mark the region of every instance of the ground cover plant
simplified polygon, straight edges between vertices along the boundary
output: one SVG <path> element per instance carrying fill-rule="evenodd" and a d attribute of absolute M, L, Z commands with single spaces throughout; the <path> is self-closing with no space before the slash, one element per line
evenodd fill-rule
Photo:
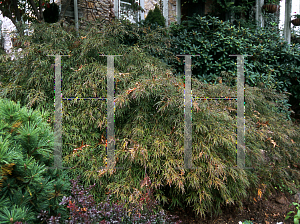
<path fill-rule="evenodd" d="M 116 166 L 125 168 L 107 170 L 99 168 L 105 166 L 106 120 L 106 101 L 95 100 L 91 101 L 72 100 L 63 102 L 63 146 L 64 166 L 73 168 L 67 174 L 74 179 L 80 174 L 85 187 L 95 183 L 95 187 L 91 190 L 96 202 L 105 201 L 106 193 L 112 195 L 111 201 L 124 203 L 127 210 L 131 203 L 139 201 L 143 196 L 145 187 L 152 190 L 154 197 L 161 205 L 165 204 L 170 207 L 179 206 L 191 206 L 198 215 L 210 215 L 220 213 L 224 205 L 235 204 L 242 206 L 243 199 L 253 200 L 259 189 L 267 196 L 281 181 L 288 188 L 294 191 L 299 184 L 299 163 L 296 156 L 299 151 L 299 127 L 288 121 L 287 95 L 267 86 L 260 88 L 247 85 L 245 90 L 246 152 L 246 166 L 254 168 L 250 170 L 235 169 L 236 161 L 236 103 L 232 101 L 193 101 L 193 162 L 199 170 L 188 170 L 180 169 L 183 165 L 184 143 L 184 78 L 159 58 L 154 57 L 149 49 L 156 48 L 162 51 L 171 52 L 161 43 L 149 45 L 151 37 L 165 36 L 169 33 L 155 33 L 145 28 L 144 38 L 150 40 L 144 44 L 123 44 L 118 29 L 125 32 L 124 26 L 121 22 L 101 29 L 95 25 L 81 30 L 78 39 L 75 33 L 69 33 L 60 28 L 59 24 L 47 25 L 47 30 L 38 24 L 34 35 L 28 38 L 30 46 L 25 47 L 17 60 L 11 61 L 2 55 L 1 59 L 6 67 L 1 75 L 1 96 L 14 100 L 20 100 L 23 105 L 34 108 L 43 108 L 49 112 L 48 122 L 53 125 L 53 91 L 54 79 L 53 58 L 46 56 L 58 54 L 71 56 L 62 58 L 62 80 L 63 97 L 106 97 L 106 58 L 99 55 L 124 55 L 115 59 L 115 102 Z M 235 97 L 237 88 L 220 83 L 212 85 L 192 77 L 193 97 Z M 141 181 L 149 178 L 146 185 L 142 186 Z M 106 35 L 113 32 L 110 38 Z"/>
<path fill-rule="evenodd" d="M 110 203 L 110 195 L 108 195 L 106 201 L 96 204 L 93 197 L 89 191 L 94 185 L 85 190 L 79 183 L 80 175 L 75 180 L 71 180 L 73 185 L 72 190 L 72 196 L 67 197 L 63 197 L 61 204 L 67 204 L 70 211 L 70 218 L 64 223 L 95 223 L 100 221 L 100 223 L 175 223 L 170 221 L 171 216 L 166 215 L 161 208 L 159 212 L 155 212 L 157 203 L 153 198 L 150 190 L 141 199 L 138 204 L 132 203 L 128 211 L 125 210 L 124 204 L 116 203 Z M 147 200 L 146 207 L 143 200 Z M 181 221 L 177 221 L 176 223 L 181 223 Z"/>
<path fill-rule="evenodd" d="M 294 216 L 294 223 L 297 224 L 299 223 L 300 215 L 299 204 L 294 202 L 292 203 L 294 206 L 298 206 L 295 208 L 297 208 L 297 212 Z M 295 213 L 294 211 L 290 211 L 287 215 L 285 219 L 286 220 L 288 220 L 291 216 L 291 214 Z"/>

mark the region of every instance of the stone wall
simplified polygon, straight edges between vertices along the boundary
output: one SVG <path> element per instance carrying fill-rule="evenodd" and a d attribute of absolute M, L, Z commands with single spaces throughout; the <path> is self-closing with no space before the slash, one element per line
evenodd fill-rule
<path fill-rule="evenodd" d="M 106 19 L 104 20 L 109 21 L 115 17 L 114 8 L 114 0 L 78 0 L 79 18 L 83 18 L 89 20 L 102 19 Z M 168 23 L 169 25 L 173 22 L 177 21 L 176 0 L 168 0 Z M 154 10 L 156 4 L 158 4 L 162 13 L 162 9 L 161 0 L 145 0 L 144 5 L 144 19 L 150 10 Z M 75 0 L 62 0 L 64 7 L 68 5 L 66 16 L 73 17 L 73 11 L 72 11 L 74 7 L 73 2 Z"/>
<path fill-rule="evenodd" d="M 169 24 L 170 26 L 171 22 L 176 22 L 177 20 L 176 2 L 176 0 L 169 0 L 168 3 L 168 16 L 169 20 L 168 21 L 168 26 Z"/>
<path fill-rule="evenodd" d="M 109 21 L 110 20 L 115 16 L 114 13 L 114 8 L 113 10 L 114 5 L 112 0 L 100 0 L 102 1 L 96 0 L 80 0 L 79 8 L 83 9 L 84 17 L 88 20 L 104 19 Z"/>
<path fill-rule="evenodd" d="M 113 18 L 115 17 L 114 10 L 114 5 L 113 0 L 100 0 L 102 1 L 96 0 L 78 0 L 78 4 L 79 18 L 83 18 L 87 20 L 91 20 L 102 19 L 109 21 Z M 67 8 L 65 16 L 69 17 L 74 18 L 74 0 L 64 0 L 63 3 L 62 12 L 66 7 L 67 5 Z"/>

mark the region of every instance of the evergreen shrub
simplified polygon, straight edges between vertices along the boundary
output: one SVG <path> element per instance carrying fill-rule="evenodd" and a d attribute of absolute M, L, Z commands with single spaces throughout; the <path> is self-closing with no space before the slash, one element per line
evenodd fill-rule
<path fill-rule="evenodd" d="M 165 21 L 166 23 L 165 19 L 162 14 L 157 4 L 156 3 L 154 10 L 149 10 L 149 11 L 146 18 L 145 17 L 145 22 L 148 23 L 155 25 L 159 25 L 160 26 L 165 27 Z"/>
<path fill-rule="evenodd" d="M 62 197 L 68 193 L 70 185 L 68 176 L 62 170 L 52 169 L 45 169 L 46 166 L 53 167 L 53 132 L 45 120 L 45 113 L 23 107 L 21 105 L 5 99 L 0 99 L 0 199 L 0 223 L 13 223 L 19 221 L 24 221 L 28 223 L 40 223 L 37 217 L 39 213 L 43 210 L 48 212 L 49 216 L 57 216 L 59 213 L 63 218 L 67 218 L 67 211 L 65 207 L 59 205 Z"/>
<path fill-rule="evenodd" d="M 245 81 L 249 86 L 253 86 L 269 88 L 276 88 L 278 91 L 291 93 L 296 99 L 300 99 L 300 82 L 299 78 L 300 72 L 300 44 L 289 45 L 280 35 L 275 28 L 264 28 L 250 29 L 246 27 L 238 27 L 227 21 L 223 21 L 215 17 L 207 16 L 204 17 L 196 16 L 191 17 L 181 25 L 172 25 L 170 35 L 173 37 L 171 49 L 174 54 L 184 54 L 201 55 L 196 57 L 192 57 L 192 74 L 201 81 L 207 83 L 217 83 L 220 76 L 227 85 L 234 84 L 237 73 L 236 64 L 237 58 L 229 55 L 253 55 L 245 57 Z M 182 58 L 171 62 L 179 73 L 183 74 L 184 64 Z"/>
<path fill-rule="evenodd" d="M 117 40 L 119 44 L 129 46 L 137 46 L 144 51 L 168 64 L 173 60 L 176 59 L 171 49 L 171 42 L 172 40 L 168 28 L 162 26 L 158 26 L 154 24 L 150 24 L 143 20 L 137 24 L 133 24 L 126 20 L 117 20 L 109 24 L 109 26 L 105 27 L 105 32 L 103 32 L 103 39 L 109 39 L 113 37 Z"/>
<path fill-rule="evenodd" d="M 124 55 L 114 59 L 115 93 L 115 104 L 116 166 L 125 169 L 103 169 L 106 162 L 106 102 L 101 100 L 84 101 L 80 100 L 63 101 L 63 160 L 65 167 L 71 167 L 68 174 L 74 179 L 80 174 L 85 187 L 95 183 L 95 187 L 91 190 L 96 202 L 103 202 L 106 198 L 105 193 L 111 194 L 111 201 L 125 203 L 125 207 L 130 210 L 130 203 L 139 201 L 147 189 L 153 190 L 154 197 L 161 205 L 191 207 L 198 215 L 219 214 L 227 204 L 237 204 L 242 208 L 244 200 L 253 200 L 260 188 L 266 196 L 281 182 L 294 191 L 299 184 L 299 163 L 296 156 L 299 152 L 300 135 L 299 127 L 286 120 L 287 109 L 285 105 L 287 94 L 277 92 L 273 89 L 245 86 L 246 154 L 246 166 L 254 169 L 236 169 L 236 102 L 224 100 L 216 101 L 192 101 L 193 164 L 200 169 L 194 170 L 179 169 L 184 166 L 184 77 L 177 74 L 166 64 L 151 55 L 145 45 L 137 45 L 131 46 L 120 43 L 118 29 L 113 30 L 108 26 L 101 29 L 95 25 L 80 30 L 80 37 L 66 32 L 54 24 L 44 30 L 37 25 L 35 33 L 32 37 L 25 37 L 33 44 L 23 49 L 17 61 L 10 61 L 5 57 L 1 57 L 6 66 L 5 73 L 0 76 L 2 84 L 1 95 L 13 100 L 20 100 L 22 104 L 34 108 L 43 108 L 50 113 L 49 123 L 53 125 L 54 71 L 51 67 L 54 59 L 46 56 L 58 54 L 65 55 L 69 53 L 70 57 L 62 57 L 62 95 L 66 98 L 106 97 L 107 85 L 107 58 L 99 55 Z M 236 85 L 228 86 L 223 83 L 212 85 L 192 77 L 193 97 L 236 97 Z M 147 186 L 140 183 L 148 176 Z M 122 30 L 122 22 L 114 25 Z M 106 33 L 115 33 L 108 37 Z"/>

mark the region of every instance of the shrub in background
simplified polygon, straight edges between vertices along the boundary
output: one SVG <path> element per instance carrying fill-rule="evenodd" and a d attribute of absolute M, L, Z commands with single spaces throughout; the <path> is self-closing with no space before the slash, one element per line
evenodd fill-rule
<path fill-rule="evenodd" d="M 45 114 L 34 110 L 25 108 L 11 101 L 0 99 L 0 196 L 0 219 L 2 223 L 10 223 L 18 221 L 25 221 L 29 223 L 40 223 L 37 216 L 41 210 L 47 211 L 50 216 L 55 216 L 60 213 L 63 218 L 66 218 L 67 212 L 65 207 L 59 205 L 63 195 L 67 194 L 69 190 L 69 178 L 62 170 L 45 169 L 46 166 L 52 167 L 53 157 L 53 133 L 45 120 Z"/>
<path fill-rule="evenodd" d="M 246 55 L 252 55 L 245 58 L 245 83 L 251 86 L 274 88 L 282 92 L 290 92 L 296 99 L 300 99 L 300 86 L 298 77 L 300 74 L 300 55 L 299 44 L 290 46 L 280 35 L 274 28 L 267 28 L 251 29 L 244 27 L 238 27 L 231 24 L 227 21 L 222 21 L 215 17 L 207 16 L 205 17 L 195 16 L 190 18 L 181 25 L 172 25 L 170 35 L 173 35 L 172 48 L 174 54 L 196 54 L 201 56 L 192 57 L 192 72 L 193 76 L 198 78 L 200 81 L 208 83 L 217 83 L 219 77 L 222 77 L 223 81 L 228 85 L 232 85 L 237 75 L 236 61 L 236 57 L 229 57 L 237 54 Z M 173 65 L 175 65 L 177 71 L 183 74 L 184 65 L 182 59 L 173 60 Z"/>
<path fill-rule="evenodd" d="M 148 23 L 152 24 L 156 25 L 155 24 L 160 26 L 165 27 L 165 22 L 166 22 L 164 17 L 161 12 L 157 4 L 156 3 L 154 10 L 149 10 L 149 11 L 146 18 L 145 17 L 145 22 Z"/>
<path fill-rule="evenodd" d="M 102 33 L 104 39 L 109 39 L 113 36 L 119 44 L 129 46 L 137 46 L 144 51 L 168 64 L 172 59 L 176 59 L 171 49 L 171 38 L 170 33 L 168 28 L 151 24 L 148 23 L 143 20 L 137 24 L 133 24 L 126 20 L 122 20 L 120 21 L 116 20 L 105 27 L 105 32 Z"/>

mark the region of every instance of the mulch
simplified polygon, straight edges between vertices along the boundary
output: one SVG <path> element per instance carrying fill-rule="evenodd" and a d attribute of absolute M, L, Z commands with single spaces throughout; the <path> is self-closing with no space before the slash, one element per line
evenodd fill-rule
<path fill-rule="evenodd" d="M 285 221 L 285 217 L 289 211 L 296 211 L 296 207 L 290 204 L 296 200 L 293 199 L 293 195 L 285 194 L 280 191 L 278 191 L 267 198 L 263 198 L 257 202 L 251 203 L 244 202 L 243 212 L 241 211 L 235 206 L 229 206 L 224 209 L 222 214 L 217 217 L 210 217 L 202 218 L 195 215 L 192 208 L 188 208 L 184 210 L 181 208 L 177 208 L 171 211 L 166 211 L 167 214 L 172 215 L 176 215 L 180 217 L 176 219 L 171 220 L 175 222 L 181 220 L 183 224 L 233 224 L 237 224 L 246 220 L 252 221 L 253 224 L 278 224 L 276 223 L 292 224 L 294 223 L 292 218 L 289 218 L 289 220 Z"/>

